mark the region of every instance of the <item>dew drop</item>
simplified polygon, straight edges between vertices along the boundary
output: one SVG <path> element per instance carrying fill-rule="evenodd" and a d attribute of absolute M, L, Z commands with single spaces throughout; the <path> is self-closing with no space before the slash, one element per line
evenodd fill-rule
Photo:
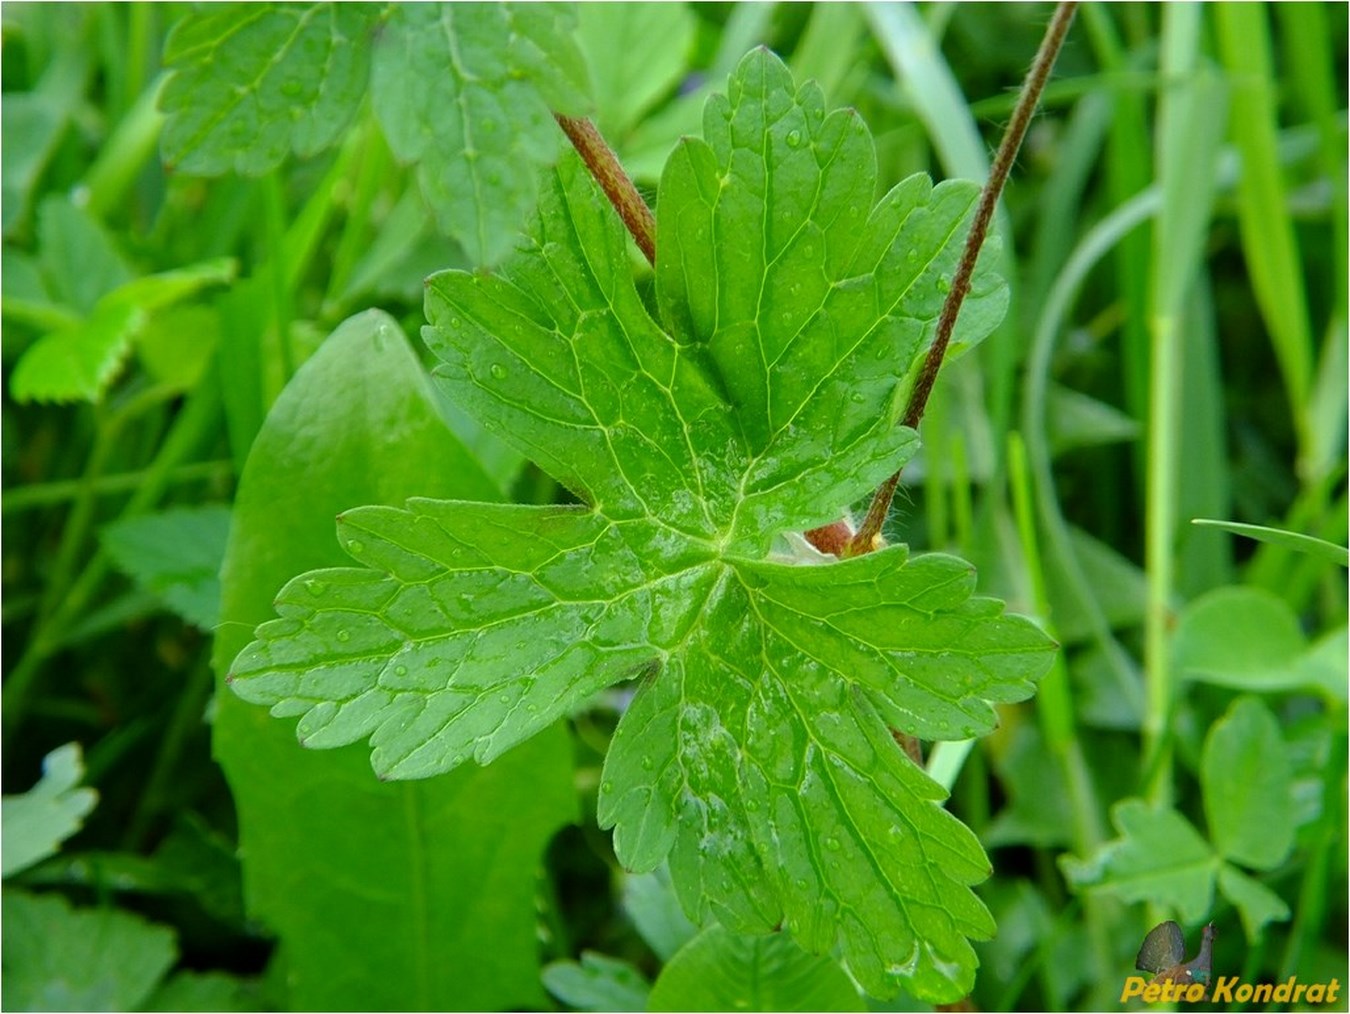
<path fill-rule="evenodd" d="M 945 293 L 951 289 L 951 280 L 947 275 L 942 275 L 937 278 L 936 285 L 938 291 Z"/>
<path fill-rule="evenodd" d="M 653 769 L 654 763 L 650 756 L 644 756 L 641 761 L 641 767 L 645 770 L 649 771 Z"/>
<path fill-rule="evenodd" d="M 336 635 L 337 640 L 344 643 L 350 640 L 350 634 L 348 630 L 344 629 L 340 629 Z"/>
<path fill-rule="evenodd" d="M 918 250 L 911 248 L 906 252 L 906 260 L 912 263 L 917 262 L 919 257 Z"/>
<path fill-rule="evenodd" d="M 796 881 L 796 887 L 800 890 L 805 890 L 809 887 L 808 882 L 805 878 L 798 878 Z"/>
<path fill-rule="evenodd" d="M 461 319 L 457 317 L 452 317 L 449 321 L 449 327 L 453 329 L 459 329 L 462 325 Z"/>
<path fill-rule="evenodd" d="M 395 666 L 394 671 L 395 675 L 399 677 L 403 677 L 407 675 L 407 666 L 400 664 Z"/>
<path fill-rule="evenodd" d="M 613 791 L 613 784 L 609 781 L 604 781 L 601 786 L 601 793 L 609 793 Z"/>
<path fill-rule="evenodd" d="M 350 540 L 347 545 L 347 549 L 352 554 L 359 554 L 363 553 L 365 548 L 364 543 L 358 540 Z"/>
<path fill-rule="evenodd" d="M 326 582 L 315 579 L 306 579 L 305 584 L 308 591 L 313 595 L 317 597 L 325 593 L 328 587 Z"/>
<path fill-rule="evenodd" d="M 800 146 L 801 142 L 801 136 L 800 132 L 796 130 L 792 130 L 787 135 L 787 144 L 791 147 L 795 148 Z"/>
<path fill-rule="evenodd" d="M 825 839 L 824 843 L 827 849 L 831 851 L 839 851 L 841 847 L 839 840 L 833 837 L 830 837 Z"/>
<path fill-rule="evenodd" d="M 752 799 L 746 801 L 745 806 L 746 810 L 753 813 L 758 811 L 760 807 L 759 801 Z"/>
<path fill-rule="evenodd" d="M 505 379 L 507 375 L 507 369 L 501 364 L 495 363 L 490 366 L 490 373 L 493 378 L 499 380 Z"/>

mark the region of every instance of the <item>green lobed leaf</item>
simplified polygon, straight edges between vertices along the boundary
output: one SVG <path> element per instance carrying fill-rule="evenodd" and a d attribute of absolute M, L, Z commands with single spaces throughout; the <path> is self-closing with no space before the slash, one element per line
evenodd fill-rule
<path fill-rule="evenodd" d="M 1206 817 L 1214 846 L 1225 858 L 1262 870 L 1273 869 L 1285 860 L 1293 847 L 1295 830 L 1291 784 L 1291 766 L 1277 719 L 1258 698 L 1247 696 L 1235 701 L 1224 716 L 1212 726 L 1206 737 L 1200 764 Z"/>
<path fill-rule="evenodd" d="M 95 806 L 98 796 L 93 788 L 77 788 L 84 774 L 79 743 L 68 743 L 48 753 L 43 760 L 43 775 L 35 786 L 26 793 L 4 797 L 0 805 L 0 831 L 4 832 L 0 852 L 0 876 L 8 877 L 57 852 L 62 842 L 80 830 L 84 818 Z"/>
<path fill-rule="evenodd" d="M 138 1009 L 176 960 L 177 949 L 172 929 L 150 923 L 138 916 L 115 908 L 75 909 L 59 895 L 38 895 L 6 889 L 3 896 L 3 931 L 0 935 L 3 959 L 6 1010 L 60 1011 L 122 1011 Z"/>
<path fill-rule="evenodd" d="M 992 703 L 1027 698 L 1055 648 L 1034 625 L 973 594 L 974 569 L 951 556 L 913 557 L 901 545 L 843 562 L 804 564 L 773 552 L 781 536 L 835 519 L 913 453 L 914 433 L 894 426 L 897 384 L 926 340 L 940 271 L 960 247 L 976 188 L 915 178 L 900 185 L 860 227 L 836 228 L 854 202 L 871 203 L 871 141 L 857 118 L 807 115 L 822 104 L 811 85 L 795 93 L 780 61 L 761 50 L 743 60 L 731 86 L 749 123 L 764 131 L 758 151 L 783 130 L 764 110 L 800 100 L 804 149 L 817 151 L 816 129 L 832 131 L 866 185 L 806 170 L 785 141 L 772 150 L 825 195 L 817 202 L 782 186 L 767 215 L 784 236 L 827 234 L 840 285 L 826 280 L 814 311 L 762 255 L 764 237 L 750 223 L 719 236 L 718 256 L 739 273 L 715 322 L 680 301 L 708 295 L 687 283 L 687 264 L 659 260 L 657 281 L 671 330 L 651 318 L 634 288 L 623 226 L 579 163 L 568 157 L 546 183 L 533 233 L 496 275 L 445 272 L 429 281 L 425 337 L 454 400 L 581 497 L 589 506 L 543 508 L 426 500 L 343 512 L 338 539 L 361 567 L 309 572 L 278 594 L 278 615 L 236 659 L 229 678 L 240 697 L 301 718 L 297 733 L 309 746 L 336 747 L 369 737 L 375 771 L 388 778 L 428 777 L 473 758 L 484 764 L 579 706 L 601 687 L 640 676 L 640 688 L 615 734 L 603 773 L 597 812 L 626 868 L 649 871 L 667 857 L 685 911 L 736 930 L 766 932 L 782 922 L 815 953 L 842 944 L 846 967 L 870 993 L 890 995 L 903 983 L 922 997 L 952 1000 L 968 993 L 976 961 L 967 939 L 992 934 L 992 920 L 969 888 L 990 871 L 976 838 L 939 805 L 946 794 L 898 750 L 889 727 L 936 739 L 968 739 L 994 727 Z M 658 199 L 658 222 L 705 214 L 701 169 L 675 155 Z M 975 283 L 986 310 L 1000 303 L 1001 284 L 982 272 Z M 708 165 L 712 149 L 689 145 L 690 159 Z M 741 286 L 761 294 L 753 315 Z M 662 224 L 663 249 L 679 247 Z"/>
<path fill-rule="evenodd" d="M 149 1012 L 164 1012 L 168 1013 L 192 1011 L 215 1012 L 251 1012 L 271 1009 L 258 982 L 219 972 L 201 972 L 181 971 L 176 973 L 153 993 L 142 1009 Z"/>
<path fill-rule="evenodd" d="M 289 152 L 309 157 L 332 145 L 357 109 L 368 83 L 370 50 L 367 40 L 382 10 L 379 4 L 318 3 L 314 4 L 239 4 L 215 6 L 194 11 L 176 25 L 165 44 L 164 62 L 173 72 L 160 95 L 159 108 L 167 115 L 161 141 L 165 160 L 181 172 L 211 174 L 229 171 L 257 175 L 276 167 Z"/>
<path fill-rule="evenodd" d="M 292 732 L 230 694 L 221 694 L 213 734 L 214 751 L 228 777 L 238 813 L 249 913 L 281 937 L 294 1009 L 430 1010 L 539 1008 L 548 1001 L 539 982 L 535 875 L 543 850 L 559 825 L 575 818 L 570 747 L 565 730 L 554 728 L 487 770 L 465 768 L 446 778 L 414 784 L 376 782 L 363 749 L 321 754 L 299 750 Z M 497 486 L 451 433 L 429 380 L 395 322 L 373 311 L 347 320 L 300 369 L 271 408 L 241 477 L 231 538 L 222 570 L 223 619 L 213 658 L 219 673 L 248 641 L 253 626 L 271 613 L 274 590 L 286 576 L 342 558 L 327 532 L 334 514 L 355 502 L 400 501 L 418 488 L 442 496 L 496 497 Z"/>
<path fill-rule="evenodd" d="M 665 966 L 649 994 L 648 1011 L 863 1011 L 869 1008 L 847 977 L 830 958 L 810 956 L 783 934 L 758 937 L 741 937 L 720 926 L 711 926 L 683 947 Z"/>
<path fill-rule="evenodd" d="M 1211 908 L 1215 879 L 1222 861 L 1184 816 L 1169 808 L 1152 808 L 1141 799 L 1127 799 L 1113 807 L 1112 817 L 1121 837 L 1102 846 L 1086 861 L 1065 855 L 1060 863 L 1071 885 L 1116 896 L 1127 902 L 1146 902 L 1173 907 L 1185 923 L 1197 923 L 1208 917 Z"/>

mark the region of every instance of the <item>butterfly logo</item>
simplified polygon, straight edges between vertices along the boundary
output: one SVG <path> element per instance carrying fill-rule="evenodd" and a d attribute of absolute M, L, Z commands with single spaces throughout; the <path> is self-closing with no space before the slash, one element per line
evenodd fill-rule
<path fill-rule="evenodd" d="M 1189 961 L 1185 961 L 1185 940 L 1180 925 L 1169 920 L 1154 927 L 1146 936 L 1136 958 L 1136 968 L 1143 971 L 1155 973 L 1151 982 L 1185 984 L 1200 983 L 1208 987 L 1212 976 L 1212 948 L 1215 932 L 1212 922 L 1204 927 L 1199 953 Z"/>

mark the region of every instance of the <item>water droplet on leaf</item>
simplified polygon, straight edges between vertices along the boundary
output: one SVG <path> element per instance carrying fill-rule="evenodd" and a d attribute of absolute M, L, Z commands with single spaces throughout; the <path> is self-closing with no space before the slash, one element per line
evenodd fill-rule
<path fill-rule="evenodd" d="M 501 364 L 493 363 L 490 368 L 491 375 L 494 379 L 501 380 L 505 379 L 508 372 L 505 366 Z"/>
<path fill-rule="evenodd" d="M 347 548 L 350 553 L 355 555 L 363 553 L 365 548 L 364 543 L 358 540 L 352 540 L 348 541 Z"/>
<path fill-rule="evenodd" d="M 787 144 L 791 147 L 795 148 L 799 146 L 801 142 L 801 136 L 800 132 L 796 130 L 792 130 L 787 135 Z"/>
<path fill-rule="evenodd" d="M 349 631 L 342 629 L 337 632 L 336 637 L 339 642 L 346 642 L 350 640 L 350 635 Z"/>

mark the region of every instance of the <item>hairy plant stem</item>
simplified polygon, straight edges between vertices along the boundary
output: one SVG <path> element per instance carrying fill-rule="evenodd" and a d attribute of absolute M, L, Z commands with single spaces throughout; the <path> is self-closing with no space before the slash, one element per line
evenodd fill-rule
<path fill-rule="evenodd" d="M 909 400 L 903 420 L 904 425 L 917 429 L 946 353 L 959 311 L 969 291 L 973 271 L 1000 196 L 1073 18 L 1077 5 L 1076 0 L 1066 0 L 1058 4 L 1026 79 L 992 165 L 989 178 L 983 189 L 964 249 L 941 312 L 934 341 L 929 349 Z M 862 525 L 842 555 L 855 556 L 875 550 L 900 479 L 899 470 L 878 487 Z"/>
<path fill-rule="evenodd" d="M 556 120 L 615 209 L 649 263 L 655 265 L 655 221 L 650 209 L 620 164 L 617 157 L 590 120 L 555 114 Z"/>

